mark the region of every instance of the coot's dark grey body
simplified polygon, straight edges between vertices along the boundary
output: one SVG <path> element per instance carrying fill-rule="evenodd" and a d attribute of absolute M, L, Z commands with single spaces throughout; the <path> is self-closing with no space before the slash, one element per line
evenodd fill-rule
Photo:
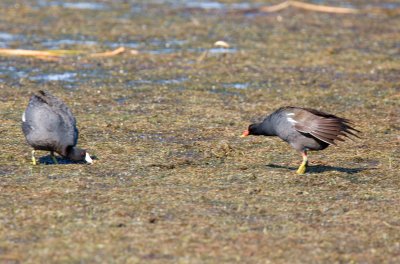
<path fill-rule="evenodd" d="M 66 158 L 76 161 L 85 160 L 90 163 L 92 162 L 85 150 L 75 147 L 78 140 L 78 131 L 75 118 L 69 108 L 59 99 L 46 91 L 40 91 L 31 97 L 28 106 L 23 115 L 22 120 L 22 129 L 28 143 L 36 150 L 42 150 L 55 152 Z"/>
<path fill-rule="evenodd" d="M 282 107 L 265 118 L 263 122 L 250 125 L 248 129 L 243 134 L 243 136 L 252 135 L 277 136 L 291 145 L 295 149 L 302 153 L 303 157 L 304 168 L 298 170 L 298 173 L 304 173 L 307 165 L 307 150 L 318 151 L 326 148 L 337 141 L 345 141 L 340 136 L 348 137 L 349 134 L 355 136 L 355 132 L 360 132 L 350 126 L 351 122 L 347 119 L 341 118 L 334 115 L 322 112 L 314 109 L 295 107 Z"/>

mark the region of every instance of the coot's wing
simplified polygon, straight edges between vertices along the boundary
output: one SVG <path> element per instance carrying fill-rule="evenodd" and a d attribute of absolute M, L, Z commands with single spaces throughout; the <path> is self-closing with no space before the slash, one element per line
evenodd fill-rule
<path fill-rule="evenodd" d="M 25 136 L 28 142 L 33 148 L 38 149 L 53 151 L 57 150 L 60 136 L 58 130 L 61 119 L 59 117 L 46 102 L 40 96 L 34 95 L 30 98 L 29 103 L 22 117 L 22 129 Z"/>
<path fill-rule="evenodd" d="M 33 134 L 42 134 L 43 130 L 48 129 L 47 125 L 52 117 L 53 116 L 48 116 L 47 112 L 51 113 L 51 109 L 47 104 L 41 97 L 36 95 L 32 95 L 30 99 L 27 107 L 22 116 L 22 128 L 23 132 L 26 137 L 30 136 Z"/>
<path fill-rule="evenodd" d="M 348 134 L 358 137 L 351 131 L 360 132 L 349 125 L 350 121 L 346 119 L 340 118 L 336 116 L 322 112 L 312 109 L 293 108 L 286 111 L 287 120 L 293 124 L 295 129 L 300 132 L 309 134 L 316 138 L 329 144 L 335 144 L 335 140 L 344 141 L 340 136 L 348 137 Z"/>
<path fill-rule="evenodd" d="M 49 105 L 53 112 L 60 117 L 60 122 L 58 132 L 60 136 L 60 140 L 59 144 L 62 146 L 64 151 L 67 146 L 74 146 L 77 144 L 78 136 L 78 131 L 76 127 L 76 120 L 69 108 L 68 108 L 64 102 L 47 91 L 39 91 L 37 95 L 39 97 L 45 102 Z"/>

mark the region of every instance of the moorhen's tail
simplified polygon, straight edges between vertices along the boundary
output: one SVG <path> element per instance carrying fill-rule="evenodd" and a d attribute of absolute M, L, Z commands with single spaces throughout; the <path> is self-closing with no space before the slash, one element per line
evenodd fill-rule
<path fill-rule="evenodd" d="M 290 119 L 294 124 L 295 129 L 303 133 L 307 133 L 324 142 L 335 145 L 335 141 L 342 141 L 346 140 L 342 137 L 348 138 L 352 138 L 348 136 L 350 135 L 359 138 L 358 134 L 360 131 L 351 126 L 354 124 L 348 119 L 343 118 L 330 114 L 313 109 L 305 108 L 294 108 L 290 110 L 293 111 L 293 116 L 290 116 Z"/>

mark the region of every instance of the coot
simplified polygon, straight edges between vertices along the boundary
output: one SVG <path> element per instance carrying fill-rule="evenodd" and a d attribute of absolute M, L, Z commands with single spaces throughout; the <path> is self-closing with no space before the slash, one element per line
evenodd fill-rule
<path fill-rule="evenodd" d="M 74 161 L 85 161 L 90 164 L 93 162 L 90 156 L 85 150 L 75 147 L 78 139 L 78 131 L 75 118 L 69 108 L 59 99 L 46 91 L 40 91 L 31 97 L 27 108 L 22 116 L 22 130 L 28 143 L 33 147 L 32 156 L 32 163 L 36 166 L 36 160 L 34 156 L 35 150 L 41 150 L 50 151 L 54 163 L 58 163 L 54 156 L 54 151 L 64 157 Z"/>
<path fill-rule="evenodd" d="M 350 120 L 313 109 L 287 106 L 280 108 L 268 116 L 260 123 L 251 124 L 247 130 L 243 132 L 242 137 L 250 135 L 277 136 L 291 145 L 291 146 L 302 154 L 303 161 L 297 171 L 298 175 L 305 173 L 308 164 L 307 151 L 316 151 L 323 150 L 333 143 L 335 146 L 336 141 L 345 141 L 339 136 L 346 137 L 350 135 L 357 137 L 356 133 L 360 131 L 350 126 L 352 124 Z"/>

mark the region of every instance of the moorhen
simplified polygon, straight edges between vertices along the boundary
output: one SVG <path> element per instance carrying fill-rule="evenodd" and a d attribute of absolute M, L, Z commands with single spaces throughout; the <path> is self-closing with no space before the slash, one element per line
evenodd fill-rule
<path fill-rule="evenodd" d="M 37 164 L 34 154 L 36 150 L 43 150 L 50 151 L 54 163 L 58 163 L 53 153 L 55 152 L 66 158 L 75 161 L 85 161 L 90 164 L 93 162 L 90 156 L 85 150 L 75 147 L 78 139 L 78 130 L 76 126 L 76 120 L 68 107 L 59 99 L 46 91 L 40 91 L 31 97 L 28 105 L 22 116 L 22 130 L 28 143 L 33 147 L 32 156 L 32 162 L 35 166 Z"/>
<path fill-rule="evenodd" d="M 291 145 L 291 146 L 302 154 L 303 160 L 297 171 L 298 174 L 304 174 L 308 165 L 307 150 L 314 151 L 323 150 L 332 144 L 336 145 L 334 141 L 345 141 L 339 136 L 346 137 L 350 135 L 357 137 L 356 133 L 360 131 L 350 126 L 353 123 L 347 119 L 338 117 L 334 115 L 322 112 L 314 109 L 288 106 L 280 108 L 268 116 L 260 123 L 251 124 L 247 130 L 243 132 L 242 137 L 250 135 L 277 136 Z"/>

